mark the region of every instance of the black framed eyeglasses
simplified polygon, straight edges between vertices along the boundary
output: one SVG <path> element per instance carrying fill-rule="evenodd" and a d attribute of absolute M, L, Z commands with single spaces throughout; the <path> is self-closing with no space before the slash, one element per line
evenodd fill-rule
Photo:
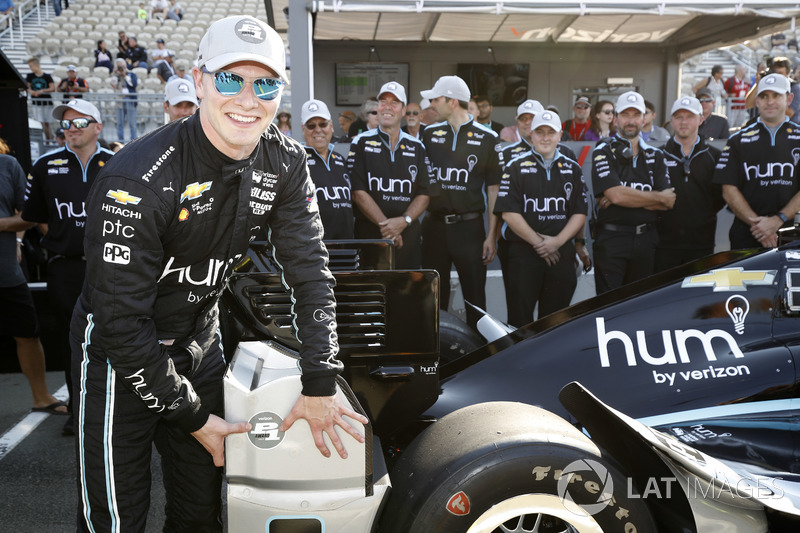
<path fill-rule="evenodd" d="M 419 115 L 419 111 L 406 111 L 405 114 L 407 116 L 412 116 L 410 115 L 417 116 Z"/>
<path fill-rule="evenodd" d="M 367 112 L 367 114 L 372 115 L 377 115 L 378 113 L 378 111 L 376 110 L 371 111 Z"/>
<path fill-rule="evenodd" d="M 91 124 L 99 122 L 97 120 L 81 117 L 70 120 L 62 119 L 59 123 L 62 129 L 66 131 L 70 129 L 71 125 L 74 125 L 76 129 L 82 129 L 86 128 Z"/>
<path fill-rule="evenodd" d="M 202 72 L 210 74 L 213 76 L 215 88 L 220 95 L 228 97 L 232 97 L 238 95 L 243 89 L 246 84 L 243 77 L 232 72 L 224 71 L 220 71 L 213 73 L 209 72 L 204 66 Z M 266 77 L 254 79 L 252 83 L 255 95 L 261 100 L 266 101 L 270 101 L 275 99 L 280 95 L 281 91 L 285 84 L 282 80 L 275 78 Z"/>

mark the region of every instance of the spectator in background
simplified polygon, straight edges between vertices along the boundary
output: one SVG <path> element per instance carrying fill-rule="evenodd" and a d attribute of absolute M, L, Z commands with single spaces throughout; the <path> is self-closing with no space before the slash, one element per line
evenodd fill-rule
<path fill-rule="evenodd" d="M 167 14 L 167 17 L 178 22 L 183 19 L 183 9 L 179 3 L 175 0 L 169 0 L 170 4 L 169 10 Z"/>
<path fill-rule="evenodd" d="M 187 72 L 187 67 L 185 62 L 181 61 L 177 61 L 174 65 L 174 74 L 166 81 L 171 81 L 174 79 L 182 79 L 187 81 L 194 85 L 194 81 L 192 76 Z"/>
<path fill-rule="evenodd" d="M 339 125 L 343 135 L 339 138 L 342 142 L 349 140 L 348 132 L 351 126 L 356 120 L 356 116 L 354 112 L 349 110 L 341 112 L 338 118 Z"/>
<path fill-rule="evenodd" d="M 756 95 L 760 79 L 768 73 L 778 73 L 790 78 L 792 71 L 792 63 L 787 57 L 775 57 L 771 62 L 768 69 L 759 71 L 756 76 L 756 80 L 748 92 L 745 101 L 745 108 L 750 109 L 756 107 Z M 788 100 L 786 110 L 787 117 L 796 120 L 794 117 L 800 110 L 800 86 L 792 80 L 791 85 L 791 92 L 793 96 Z"/>
<path fill-rule="evenodd" d="M 172 63 L 173 60 L 172 55 L 167 55 L 164 59 L 160 60 L 160 61 L 156 67 L 156 70 L 158 78 L 162 83 L 165 83 L 175 75 Z"/>
<path fill-rule="evenodd" d="M 33 411 L 61 415 L 68 415 L 66 403 L 58 400 L 49 392 L 45 379 L 45 357 L 39 338 L 39 327 L 33 301 L 24 272 L 20 265 L 24 231 L 35 224 L 23 221 L 20 214 L 23 208 L 26 181 L 24 172 L 17 160 L 8 154 L 8 147 L 0 138 L 0 335 L 14 337 L 20 367 L 28 382 L 33 396 Z"/>
<path fill-rule="evenodd" d="M 351 188 L 344 156 L 334 151 L 331 142 L 333 134 L 333 125 L 327 105 L 321 101 L 312 99 L 303 104 L 301 112 L 302 128 L 308 160 L 307 162 L 311 177 L 315 187 L 315 195 L 323 225 L 325 239 L 353 239 L 354 225 Z"/>
<path fill-rule="evenodd" d="M 125 58 L 129 47 L 129 41 L 125 31 L 118 31 L 118 41 L 117 50 L 118 48 L 117 57 L 120 58 Z"/>
<path fill-rule="evenodd" d="M 52 98 L 51 94 L 55 91 L 55 86 L 53 78 L 48 74 L 44 73 L 37 58 L 30 58 L 27 62 L 32 72 L 26 76 L 27 92 L 34 99 L 32 108 L 33 112 L 33 118 L 42 123 L 44 135 L 46 140 L 51 140 L 50 124 L 52 108 Z"/>
<path fill-rule="evenodd" d="M 747 93 L 750 87 L 750 83 L 745 79 L 746 67 L 742 65 L 737 65 L 735 69 L 734 75 L 727 79 L 724 84 L 725 90 L 731 99 L 729 108 L 728 117 L 729 125 L 735 127 L 740 127 L 748 120 L 749 115 L 745 107 L 745 101 Z"/>
<path fill-rule="evenodd" d="M 702 88 L 697 92 L 696 96 L 701 104 L 703 111 L 703 119 L 698 131 L 702 137 L 708 140 L 721 139 L 727 139 L 729 136 L 729 125 L 727 119 L 723 116 L 713 113 L 715 106 L 714 96 L 709 88 Z"/>
<path fill-rule="evenodd" d="M 646 111 L 644 117 L 644 124 L 640 132 L 640 134 L 645 141 L 656 142 L 665 142 L 671 137 L 668 131 L 662 127 L 653 124 L 657 114 L 654 105 L 652 102 L 645 100 Z"/>
<path fill-rule="evenodd" d="M 157 48 L 150 53 L 152 59 L 152 63 L 154 67 L 160 65 L 158 64 L 165 60 L 169 57 L 174 56 L 173 52 L 165 47 L 165 43 L 163 39 L 160 38 L 156 40 Z"/>
<path fill-rule="evenodd" d="M 134 140 L 138 136 L 137 129 L 137 113 L 136 88 L 138 84 L 138 79 L 135 73 L 128 70 L 125 60 L 121 59 L 116 59 L 116 69 L 112 75 L 111 80 L 112 87 L 119 96 L 116 104 L 117 110 L 117 133 L 119 141 L 124 142 L 124 130 L 125 122 L 128 122 L 130 134 L 130 140 Z"/>
<path fill-rule="evenodd" d="M 425 126 L 421 120 L 421 115 L 422 111 L 418 103 L 410 102 L 406 105 L 405 118 L 406 125 L 402 127 L 402 131 L 408 134 L 415 139 L 421 139 L 421 133 Z"/>
<path fill-rule="evenodd" d="M 423 98 L 420 102 L 420 106 L 422 110 L 421 120 L 426 126 L 432 124 L 441 120 L 441 119 L 436 110 L 432 107 L 429 99 Z"/>
<path fill-rule="evenodd" d="M 143 3 L 139 3 L 139 5 L 136 16 L 137 19 L 147 21 L 149 20 L 148 13 L 144 6 L 146 5 L 142 2 Z"/>
<path fill-rule="evenodd" d="M 87 83 L 84 79 L 77 76 L 75 65 L 67 65 L 67 78 L 62 79 L 58 86 L 58 91 L 64 93 L 67 100 L 84 98 L 83 97 L 82 93 L 88 92 L 89 88 Z"/>
<path fill-rule="evenodd" d="M 713 65 L 710 76 L 701 79 L 692 89 L 696 95 L 699 91 L 704 88 L 709 90 L 719 109 L 715 109 L 716 113 L 721 113 L 722 109 L 722 103 L 727 96 L 724 87 L 724 83 L 722 79 L 723 73 L 723 69 L 722 65 Z"/>
<path fill-rule="evenodd" d="M 106 67 L 109 71 L 109 73 L 113 72 L 113 68 L 112 57 L 111 52 L 106 49 L 106 45 L 104 40 L 97 40 L 97 48 L 94 52 L 95 58 L 95 68 L 100 67 Z"/>
<path fill-rule="evenodd" d="M 361 106 L 358 119 L 351 125 L 347 135 L 352 138 L 365 131 L 377 127 L 378 121 L 378 113 L 377 109 L 378 105 L 377 99 L 373 97 L 364 101 Z"/>
<path fill-rule="evenodd" d="M 785 34 L 781 32 L 770 35 L 770 45 L 772 50 L 778 50 L 785 53 L 787 46 L 787 38 Z"/>
<path fill-rule="evenodd" d="M 149 67 L 147 61 L 147 54 L 146 49 L 138 45 L 137 37 L 132 36 L 128 38 L 128 48 L 125 53 L 125 60 L 129 70 L 138 67 L 147 68 L 149 73 Z"/>
<path fill-rule="evenodd" d="M 501 140 L 514 143 L 518 143 L 524 140 L 525 144 L 522 151 L 530 149 L 530 127 L 534 116 L 545 110 L 539 101 L 533 100 L 528 100 L 519 105 L 515 119 L 515 125 L 506 127 L 501 131 L 500 136 Z M 510 160 L 511 156 L 504 159 L 507 164 Z"/>
<path fill-rule="evenodd" d="M 63 147 L 66 145 L 66 141 L 65 134 L 63 128 L 59 127 L 56 131 L 55 139 L 57 144 L 59 148 Z"/>
<path fill-rule="evenodd" d="M 584 134 L 584 141 L 596 141 L 616 134 L 614 111 L 614 104 L 607 100 L 598 100 L 593 107 L 590 117 L 590 127 Z"/>
<path fill-rule="evenodd" d="M 491 115 L 493 111 L 493 106 L 487 96 L 483 95 L 475 95 L 474 100 L 477 106 L 478 114 L 476 118 L 477 123 L 487 127 L 499 135 L 504 127 L 501 123 L 497 122 L 491 120 Z"/>
<path fill-rule="evenodd" d="M 0 15 L 8 15 L 12 14 L 14 9 L 14 3 L 10 0 L 0 0 Z"/>
<path fill-rule="evenodd" d="M 60 16 L 62 9 L 62 7 L 61 0 L 52 0 L 52 4 L 55 16 Z M 68 1 L 66 7 L 68 8 Z"/>
<path fill-rule="evenodd" d="M 161 20 L 165 20 L 168 16 L 169 8 L 169 4 L 167 0 L 151 0 L 151 10 L 150 19 L 154 20 L 158 18 Z"/>
<path fill-rule="evenodd" d="M 167 82 L 165 89 L 165 95 L 164 110 L 169 118 L 169 122 L 193 115 L 199 105 L 196 95 L 196 92 L 194 83 L 180 78 L 174 78 Z"/>
<path fill-rule="evenodd" d="M 276 124 L 280 132 L 287 136 L 292 137 L 291 114 L 285 110 L 281 110 L 276 117 Z"/>
<path fill-rule="evenodd" d="M 478 107 L 474 97 L 471 97 L 469 101 L 468 100 L 468 105 L 467 109 L 469 114 L 474 118 L 478 118 L 477 117 L 479 113 Z"/>
<path fill-rule="evenodd" d="M 562 141 L 583 141 L 585 133 L 589 129 L 591 124 L 590 117 L 591 105 L 588 97 L 584 96 L 580 96 L 576 100 L 573 106 L 573 118 L 565 121 L 562 125 Z"/>

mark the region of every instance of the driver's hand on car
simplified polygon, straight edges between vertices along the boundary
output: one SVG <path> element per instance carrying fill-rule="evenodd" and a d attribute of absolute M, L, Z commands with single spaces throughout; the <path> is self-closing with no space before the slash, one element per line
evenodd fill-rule
<path fill-rule="evenodd" d="M 323 432 L 327 434 L 340 456 L 345 460 L 348 455 L 342 442 L 335 430 L 335 426 L 339 426 L 362 444 L 365 440 L 364 436 L 348 422 L 344 420 L 343 415 L 363 423 L 368 424 L 368 419 L 344 405 L 337 396 L 309 397 L 301 394 L 288 416 L 284 420 L 280 427 L 280 431 L 287 431 L 295 421 L 301 418 L 305 419 L 309 424 L 315 444 L 323 456 L 330 457 L 330 452 L 323 438 Z"/>
<path fill-rule="evenodd" d="M 215 466 L 219 467 L 224 466 L 224 440 L 227 435 L 235 433 L 242 433 L 251 430 L 252 426 L 248 422 L 230 423 L 215 415 L 211 414 L 208 419 L 205 425 L 196 431 L 191 433 L 213 457 Z"/>

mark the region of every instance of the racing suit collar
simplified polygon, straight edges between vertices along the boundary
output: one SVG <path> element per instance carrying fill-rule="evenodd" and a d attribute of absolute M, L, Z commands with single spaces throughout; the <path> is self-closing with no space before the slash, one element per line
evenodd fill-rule
<path fill-rule="evenodd" d="M 199 114 L 195 113 L 187 121 L 189 138 L 192 145 L 198 148 L 192 152 L 198 158 L 201 165 L 217 170 L 221 174 L 223 181 L 227 181 L 243 173 L 252 167 L 259 154 L 261 143 L 257 144 L 255 149 L 247 158 L 240 160 L 232 159 L 218 150 L 203 132 Z"/>

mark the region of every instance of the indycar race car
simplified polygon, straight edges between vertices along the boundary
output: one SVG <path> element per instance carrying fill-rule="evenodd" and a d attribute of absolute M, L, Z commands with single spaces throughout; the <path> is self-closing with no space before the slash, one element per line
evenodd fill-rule
<path fill-rule="evenodd" d="M 330 247 L 336 277 L 338 335 L 346 370 L 337 394 L 372 422 L 361 429 L 368 438 L 364 446 L 344 435 L 349 458 L 323 458 L 314 445 L 307 425 L 300 421 L 284 434 L 278 428 L 300 392 L 300 374 L 291 327 L 291 303 L 265 251 L 254 247 L 248 265 L 232 277 L 225 295 L 225 334 L 238 340 L 225 382 L 227 420 L 251 422 L 252 431 L 227 437 L 228 531 L 307 532 L 531 532 L 535 531 L 622 532 L 795 532 L 800 526 L 800 433 L 796 363 L 800 357 L 800 245 L 794 241 L 773 250 L 722 252 L 575 305 L 458 356 L 475 342 L 469 333 L 438 319 L 438 275 L 432 271 L 393 271 L 389 246 L 347 243 Z M 440 349 L 439 334 L 450 340 Z"/>

